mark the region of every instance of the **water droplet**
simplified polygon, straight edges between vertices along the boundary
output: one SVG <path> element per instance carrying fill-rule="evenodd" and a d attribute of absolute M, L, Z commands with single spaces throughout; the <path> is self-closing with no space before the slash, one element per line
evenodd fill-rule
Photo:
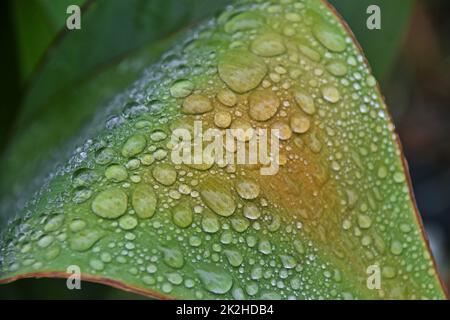
<path fill-rule="evenodd" d="M 102 148 L 96 152 L 95 160 L 97 164 L 104 165 L 105 165 L 109 163 L 114 160 L 116 155 L 115 151 L 111 148 Z"/>
<path fill-rule="evenodd" d="M 128 172 L 127 172 L 126 168 L 121 165 L 115 164 L 108 166 L 105 171 L 105 177 L 109 180 L 113 181 L 114 182 L 120 182 L 126 180 L 128 176 Z"/>
<path fill-rule="evenodd" d="M 205 213 L 202 218 L 201 224 L 202 226 L 203 231 L 207 232 L 208 233 L 216 233 L 220 228 L 220 223 L 217 217 L 212 214 L 208 213 Z"/>
<path fill-rule="evenodd" d="M 75 171 L 72 177 L 72 182 L 74 187 L 76 188 L 81 187 L 85 187 L 89 186 L 93 183 L 98 180 L 99 176 L 96 172 L 90 169 L 84 168 L 82 168 Z"/>
<path fill-rule="evenodd" d="M 247 284 L 245 288 L 247 294 L 251 296 L 253 296 L 257 294 L 259 290 L 259 287 L 257 283 L 255 282 L 251 282 Z"/>
<path fill-rule="evenodd" d="M 128 139 L 125 143 L 122 148 L 122 155 L 125 157 L 129 158 L 135 156 L 143 151 L 147 144 L 147 142 L 144 136 L 139 134 L 135 134 L 128 138 Z"/>
<path fill-rule="evenodd" d="M 70 245 L 70 248 L 73 250 L 83 252 L 81 251 L 86 251 L 92 247 L 98 240 L 102 238 L 103 234 L 103 232 L 99 230 L 87 229 L 79 232 L 72 236 L 69 241 Z"/>
<path fill-rule="evenodd" d="M 378 177 L 382 179 L 386 178 L 388 174 L 388 171 L 386 167 L 384 166 L 380 166 L 378 169 Z"/>
<path fill-rule="evenodd" d="M 170 267 L 177 269 L 182 268 L 184 264 L 184 257 L 183 253 L 179 250 L 175 248 L 171 248 L 163 247 L 159 249 L 163 252 L 163 261 Z"/>
<path fill-rule="evenodd" d="M 267 68 L 263 60 L 259 57 L 243 49 L 228 50 L 224 55 L 222 55 L 219 61 L 218 68 L 220 78 L 234 91 L 240 93 L 244 93 L 257 87 L 263 79 L 267 72 Z"/>
<path fill-rule="evenodd" d="M 266 121 L 273 117 L 277 112 L 280 105 L 280 102 L 277 96 L 270 90 L 265 90 L 261 91 L 255 91 L 250 94 L 249 99 L 249 114 L 251 118 L 257 121 Z"/>
<path fill-rule="evenodd" d="M 393 176 L 394 181 L 397 183 L 401 183 L 405 181 L 405 177 L 403 173 L 401 172 L 395 172 Z"/>
<path fill-rule="evenodd" d="M 186 97 L 191 94 L 194 89 L 194 85 L 191 81 L 183 79 L 182 80 L 178 80 L 174 82 L 170 88 L 170 93 L 173 97 L 178 98 L 182 98 Z"/>
<path fill-rule="evenodd" d="M 146 275 L 142 277 L 142 281 L 146 284 L 148 285 L 152 285 L 156 284 L 156 280 L 155 278 L 151 276 Z"/>
<path fill-rule="evenodd" d="M 156 210 L 157 202 L 157 198 L 155 193 L 151 187 L 145 184 L 137 185 L 133 192 L 131 201 L 134 209 L 139 218 L 143 219 L 150 218 L 153 216 Z"/>
<path fill-rule="evenodd" d="M 92 203 L 91 207 L 93 212 L 97 215 L 103 218 L 109 219 L 113 219 L 117 218 L 121 216 L 126 212 L 128 199 L 126 193 L 119 188 L 113 187 L 100 192 L 97 194 Z"/>
<path fill-rule="evenodd" d="M 159 142 L 164 140 L 167 138 L 167 134 L 164 131 L 160 130 L 156 130 L 152 132 L 150 136 L 150 139 L 155 142 Z"/>
<path fill-rule="evenodd" d="M 233 214 L 236 208 L 236 204 L 235 203 L 232 195 L 226 185 L 221 179 L 209 177 L 202 184 L 200 190 L 200 194 L 202 199 L 209 208 L 219 215 L 227 217 Z"/>
<path fill-rule="evenodd" d="M 229 21 L 225 24 L 224 28 L 225 32 L 230 33 L 236 33 L 237 31 L 241 31 L 255 29 L 263 25 L 264 21 L 263 17 L 258 14 L 254 12 L 242 12 L 231 17 Z"/>
<path fill-rule="evenodd" d="M 234 217 L 232 218 L 231 219 L 231 224 L 234 230 L 237 232 L 241 233 L 247 230 L 250 224 L 250 223 L 247 219 L 240 217 Z"/>
<path fill-rule="evenodd" d="M 333 75 L 339 77 L 345 76 L 346 75 L 348 71 L 347 67 L 344 62 L 338 61 L 334 61 L 328 64 L 327 63 L 326 69 Z"/>
<path fill-rule="evenodd" d="M 391 243 L 391 245 L 390 250 L 393 255 L 399 255 L 401 254 L 403 250 L 403 246 L 401 242 L 397 240 L 393 240 Z"/>
<path fill-rule="evenodd" d="M 91 259 L 89 262 L 90 267 L 95 270 L 98 271 L 102 271 L 104 268 L 104 264 L 101 260 L 95 259 Z"/>
<path fill-rule="evenodd" d="M 223 111 L 219 111 L 214 114 L 214 122 L 217 127 L 222 128 L 227 128 L 230 126 L 232 119 L 231 114 L 228 112 Z"/>
<path fill-rule="evenodd" d="M 112 257 L 110 253 L 106 252 L 102 252 L 100 255 L 100 259 L 105 263 L 108 263 L 112 261 Z"/>
<path fill-rule="evenodd" d="M 52 245 L 46 250 L 45 255 L 45 259 L 48 261 L 50 261 L 56 258 L 60 254 L 61 250 L 59 245 Z"/>
<path fill-rule="evenodd" d="M 233 121 L 231 127 L 234 131 L 232 132 L 234 137 L 239 141 L 247 142 L 247 141 L 251 140 L 255 132 L 255 130 L 254 130 L 249 122 L 241 118 L 238 118 Z"/>
<path fill-rule="evenodd" d="M 56 215 L 50 218 L 46 224 L 45 223 L 44 230 L 46 232 L 50 232 L 57 231 L 62 226 L 64 219 L 64 215 L 60 214 L 58 215 Z"/>
<path fill-rule="evenodd" d="M 284 268 L 288 269 L 292 269 L 297 265 L 297 261 L 296 260 L 293 256 L 287 255 L 281 255 L 280 258 L 284 267 Z"/>
<path fill-rule="evenodd" d="M 183 278 L 179 273 L 173 272 L 175 273 L 169 273 L 166 275 L 169 282 L 174 285 L 179 285 L 183 282 Z"/>
<path fill-rule="evenodd" d="M 340 94 L 337 88 L 331 86 L 327 86 L 323 88 L 322 87 L 322 92 L 323 98 L 327 101 L 331 103 L 337 103 L 340 99 Z"/>
<path fill-rule="evenodd" d="M 217 94 L 217 99 L 224 105 L 228 107 L 232 107 L 236 105 L 237 101 L 237 96 L 231 91 L 227 89 L 221 89 Z"/>
<path fill-rule="evenodd" d="M 386 266 L 382 268 L 382 276 L 388 278 L 386 279 L 391 279 L 395 278 L 397 273 L 395 268 L 390 266 Z"/>
<path fill-rule="evenodd" d="M 75 219 L 70 223 L 69 227 L 72 232 L 78 232 L 82 230 L 86 227 L 86 222 L 83 220 L 79 219 Z"/>
<path fill-rule="evenodd" d="M 316 51 L 309 47 L 305 45 L 299 45 L 299 49 L 302 54 L 312 61 L 317 62 L 319 62 L 321 59 L 321 55 Z"/>
<path fill-rule="evenodd" d="M 371 218 L 367 215 L 363 214 L 359 214 L 358 217 L 358 224 L 361 229 L 367 229 L 371 227 L 372 222 Z"/>
<path fill-rule="evenodd" d="M 273 123 L 271 127 L 272 130 L 279 130 L 277 131 L 273 131 L 272 134 L 279 138 L 281 140 L 288 140 L 290 139 L 292 135 L 292 131 L 290 127 L 287 123 L 279 121 L 278 121 L 274 123 Z"/>
<path fill-rule="evenodd" d="M 136 218 L 132 216 L 128 215 L 124 216 L 119 219 L 119 225 L 122 229 L 127 230 L 131 230 L 135 228 L 137 226 L 138 222 Z"/>
<path fill-rule="evenodd" d="M 74 189 L 74 195 L 72 199 L 74 203 L 80 204 L 86 202 L 92 195 L 92 190 L 87 188 L 81 187 Z"/>
<path fill-rule="evenodd" d="M 369 87 L 373 87 L 377 84 L 376 80 L 374 76 L 371 75 L 367 77 L 366 82 Z"/>
<path fill-rule="evenodd" d="M 255 220 L 259 218 L 261 215 L 261 213 L 257 206 L 255 204 L 249 203 L 250 204 L 246 204 L 243 209 L 243 213 L 245 217 L 251 220 Z"/>
<path fill-rule="evenodd" d="M 343 52 L 346 48 L 346 44 L 344 38 L 329 26 L 323 23 L 316 23 L 313 29 L 313 33 L 317 40 L 325 47 L 330 50 L 334 52 Z"/>
<path fill-rule="evenodd" d="M 238 251 L 234 250 L 224 250 L 225 256 L 226 254 L 227 259 L 231 266 L 236 267 L 240 266 L 241 265 L 243 261 L 243 257 Z"/>
<path fill-rule="evenodd" d="M 48 247 L 53 241 L 54 239 L 54 237 L 50 235 L 45 235 L 39 239 L 37 243 L 39 247 L 44 248 Z"/>
<path fill-rule="evenodd" d="M 258 245 L 258 248 L 259 252 L 260 252 L 267 255 L 271 253 L 272 251 L 272 247 L 270 242 L 266 240 L 261 240 Z"/>
<path fill-rule="evenodd" d="M 244 199 L 249 200 L 257 198 L 260 192 L 260 188 L 259 184 L 255 181 L 250 179 L 244 178 L 240 179 L 238 179 L 235 184 L 235 186 L 236 190 L 240 197 Z"/>
<path fill-rule="evenodd" d="M 298 133 L 304 133 L 308 131 L 310 127 L 310 120 L 306 117 L 302 115 L 299 113 L 295 113 L 291 116 L 290 121 L 290 126 L 293 132 Z"/>
<path fill-rule="evenodd" d="M 275 33 L 267 33 L 257 37 L 251 44 L 251 51 L 256 54 L 260 56 L 267 57 L 271 57 L 283 54 L 286 50 L 285 46 L 284 46 L 282 37 Z"/>
<path fill-rule="evenodd" d="M 310 115 L 314 114 L 316 110 L 313 98 L 311 96 L 304 92 L 300 90 L 296 90 L 294 93 L 294 97 L 297 103 L 304 112 Z"/>
<path fill-rule="evenodd" d="M 186 228 L 191 225 L 193 221 L 193 217 L 192 210 L 188 203 L 181 203 L 172 209 L 172 217 L 173 221 L 178 227 L 182 228 Z"/>
<path fill-rule="evenodd" d="M 198 274 L 199 278 L 206 290 L 216 294 L 224 294 L 228 292 L 232 287 L 233 281 L 232 277 L 224 271 L 214 266 L 204 266 L 196 270 L 197 275 Z"/>
<path fill-rule="evenodd" d="M 193 114 L 191 115 L 201 114 L 212 111 L 213 110 L 213 106 L 208 98 L 204 96 L 197 94 L 193 94 L 184 99 L 182 107 L 182 112 L 186 114 Z"/>
<path fill-rule="evenodd" d="M 170 165 L 168 164 L 159 164 L 153 169 L 152 174 L 156 181 L 166 186 L 170 186 L 176 182 L 177 174 L 176 170 Z"/>

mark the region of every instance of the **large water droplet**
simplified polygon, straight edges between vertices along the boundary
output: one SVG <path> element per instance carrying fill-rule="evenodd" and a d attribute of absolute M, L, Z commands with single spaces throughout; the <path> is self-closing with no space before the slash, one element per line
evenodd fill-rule
<path fill-rule="evenodd" d="M 249 91 L 257 87 L 267 73 L 267 68 L 263 60 L 259 57 L 243 49 L 228 50 L 224 55 L 222 55 L 219 61 L 218 68 L 219 74 L 222 80 L 235 92 L 242 93 Z"/>
<path fill-rule="evenodd" d="M 121 165 L 115 164 L 108 166 L 105 171 L 105 177 L 109 180 L 113 181 L 114 182 L 120 182 L 126 180 L 128 176 L 128 172 L 127 172 L 126 168 Z"/>
<path fill-rule="evenodd" d="M 133 192 L 131 202 L 132 200 L 132 205 L 138 217 L 143 219 L 150 218 L 153 216 L 156 210 L 157 202 L 157 197 L 151 186 L 144 184 L 136 186 Z"/>
<path fill-rule="evenodd" d="M 176 171 L 171 165 L 167 164 L 159 164 L 153 169 L 152 174 L 155 179 L 156 180 L 160 183 L 166 186 L 169 186 L 175 183 L 177 177 L 177 173 Z"/>
<path fill-rule="evenodd" d="M 261 212 L 260 211 L 256 205 L 252 203 L 251 203 L 244 205 L 243 212 L 244 216 L 249 219 L 254 220 L 258 219 L 261 216 Z"/>
<path fill-rule="evenodd" d="M 202 114 L 213 110 L 213 106 L 208 98 L 204 96 L 197 94 L 193 94 L 184 99 L 182 107 L 182 112 L 186 114 L 191 114 L 193 115 L 198 114 Z"/>
<path fill-rule="evenodd" d="M 221 89 L 217 94 L 217 99 L 224 105 L 228 107 L 232 107 L 236 105 L 237 101 L 237 96 L 231 91 L 227 89 Z"/>
<path fill-rule="evenodd" d="M 163 253 L 163 261 L 170 267 L 178 269 L 183 267 L 184 263 L 184 257 L 183 253 L 179 250 L 175 248 L 161 247 L 163 248 L 160 248 Z"/>
<path fill-rule="evenodd" d="M 249 114 L 251 118 L 257 121 L 266 121 L 273 117 L 277 112 L 280 105 L 280 102 L 277 96 L 270 90 L 266 90 L 262 91 L 255 91 L 250 94 L 249 99 Z"/>
<path fill-rule="evenodd" d="M 232 195 L 226 185 L 224 185 L 223 181 L 217 178 L 210 177 L 205 180 L 202 184 L 200 190 L 200 194 L 203 200 L 208 207 L 216 213 L 222 216 L 229 216 L 233 214 L 236 208 L 236 205 Z"/>
<path fill-rule="evenodd" d="M 283 43 L 283 40 L 281 36 L 275 33 L 268 33 L 261 35 L 254 40 L 251 45 L 251 51 L 256 54 L 260 56 L 267 57 L 271 57 L 279 55 L 285 53 L 286 49 Z"/>
<path fill-rule="evenodd" d="M 97 194 L 92 203 L 91 207 L 93 212 L 97 215 L 103 218 L 110 219 L 114 219 L 119 217 L 123 215 L 126 211 L 127 207 L 128 197 L 125 192 L 119 188 L 113 187 L 100 192 Z"/>
<path fill-rule="evenodd" d="M 224 294 L 228 292 L 231 288 L 233 283 L 232 277 L 224 271 L 214 266 L 205 266 L 196 270 L 200 280 L 205 288 L 209 291 L 216 294 Z"/>
<path fill-rule="evenodd" d="M 226 254 L 227 259 L 231 266 L 236 267 L 240 266 L 242 264 L 243 260 L 243 256 L 238 251 L 234 250 L 224 250 L 225 256 Z"/>
<path fill-rule="evenodd" d="M 192 224 L 193 218 L 192 210 L 189 204 L 187 203 L 181 203 L 172 209 L 172 217 L 173 221 L 177 226 L 181 228 L 185 228 Z"/>
<path fill-rule="evenodd" d="M 313 29 L 313 33 L 316 38 L 323 46 L 332 51 L 337 52 L 341 52 L 345 50 L 346 46 L 345 39 L 339 34 L 329 26 L 323 23 L 317 23 Z"/>
<path fill-rule="evenodd" d="M 294 96 L 295 100 L 302 110 L 306 113 L 310 115 L 314 114 L 316 110 L 313 98 L 302 90 L 297 90 L 294 92 Z"/>
<path fill-rule="evenodd" d="M 62 225 L 64 221 L 64 215 L 60 214 L 58 215 L 56 215 L 50 218 L 46 224 L 45 223 L 44 230 L 46 232 L 50 232 L 57 231 Z"/>
<path fill-rule="evenodd" d="M 229 21 L 225 24 L 224 28 L 225 32 L 230 33 L 234 33 L 238 31 L 241 31 L 253 29 L 260 27 L 264 22 L 264 18 L 258 14 L 254 12 L 242 12 L 231 17 Z"/>
<path fill-rule="evenodd" d="M 86 229 L 79 232 L 72 236 L 69 240 L 70 248 L 73 250 L 83 252 L 81 251 L 86 251 L 90 249 L 98 240 L 102 238 L 103 234 L 103 232 L 99 230 L 90 229 Z"/>
<path fill-rule="evenodd" d="M 255 181 L 251 179 L 245 178 L 241 178 L 243 179 L 238 179 L 235 184 L 235 186 L 236 190 L 240 197 L 244 199 L 249 200 L 257 198 L 260 192 L 260 188 L 259 184 Z"/>
<path fill-rule="evenodd" d="M 290 121 L 290 126 L 293 132 L 298 133 L 304 133 L 308 131 L 310 127 L 310 120 L 306 117 L 302 115 L 299 113 L 295 113 L 291 116 Z"/>
<path fill-rule="evenodd" d="M 178 80 L 173 83 L 170 89 L 170 92 L 173 97 L 178 98 L 182 98 L 186 97 L 191 94 L 194 89 L 194 85 L 191 81 L 183 79 L 182 80 Z"/>
<path fill-rule="evenodd" d="M 207 232 L 208 233 L 216 233 L 220 228 L 220 223 L 217 217 L 214 215 L 210 213 L 205 213 L 202 218 L 201 224 L 203 231 Z"/>
<path fill-rule="evenodd" d="M 323 98 L 327 101 L 333 103 L 337 103 L 340 99 L 340 94 L 337 88 L 330 86 L 325 86 L 327 87 L 323 87 L 322 90 Z"/>
<path fill-rule="evenodd" d="M 127 230 L 131 230 L 135 228 L 138 224 L 138 222 L 136 218 L 132 216 L 128 215 L 124 216 L 119 219 L 119 225 L 122 229 Z"/>
<path fill-rule="evenodd" d="M 146 146 L 147 142 L 144 136 L 139 134 L 135 134 L 128 138 L 128 139 L 125 143 L 122 148 L 122 155 L 127 158 L 132 157 L 142 152 Z"/>

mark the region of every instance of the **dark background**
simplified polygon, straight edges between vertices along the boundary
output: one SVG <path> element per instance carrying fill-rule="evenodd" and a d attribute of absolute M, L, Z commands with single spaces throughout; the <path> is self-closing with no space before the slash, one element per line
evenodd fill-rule
<path fill-rule="evenodd" d="M 348 22 L 361 43 L 379 81 L 402 142 L 409 165 L 414 191 L 439 269 L 446 284 L 450 287 L 450 77 L 450 0 L 418 0 L 414 2 L 409 0 L 336 0 L 332 2 Z M 39 8 L 32 4 L 47 0 L 0 1 L 0 39 L 1 43 L 0 88 L 0 154 L 14 134 L 14 124 L 21 110 L 21 102 L 48 47 L 60 34 L 61 24 L 65 17 L 65 5 L 85 1 L 54 0 L 54 10 L 61 10 L 61 21 L 55 18 L 50 26 L 35 14 Z M 97 284 L 83 283 L 83 290 L 70 292 L 66 288 L 63 280 L 43 279 L 39 280 L 23 280 L 12 284 L 0 286 L 0 298 L 140 298 L 135 295 L 126 293 Z M 370 31 L 365 28 L 365 7 L 369 4 L 379 4 L 382 10 L 382 31 Z M 19 24 L 24 20 L 28 21 L 28 28 L 35 27 L 32 37 L 24 41 L 29 33 Z"/>

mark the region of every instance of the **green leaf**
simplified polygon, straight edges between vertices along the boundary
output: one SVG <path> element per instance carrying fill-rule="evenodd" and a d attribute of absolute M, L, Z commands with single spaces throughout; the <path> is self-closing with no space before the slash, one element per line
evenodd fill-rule
<path fill-rule="evenodd" d="M 370 62 L 375 78 L 380 79 L 388 74 L 397 56 L 407 29 L 414 4 L 414 0 L 399 0 L 395 1 L 385 0 L 360 0 L 356 1 L 350 0 L 330 0 L 330 2 L 344 18 L 349 25 L 364 50 L 365 54 Z M 379 6 L 381 13 L 381 30 L 369 30 L 366 25 L 366 21 L 370 15 L 365 12 L 370 5 L 375 5 Z"/>
<path fill-rule="evenodd" d="M 68 277 L 67 266 L 78 265 L 84 278 L 154 297 L 204 299 L 348 299 L 391 299 L 446 298 L 421 227 L 401 150 L 381 94 L 356 42 L 325 2 L 319 0 L 295 1 L 278 0 L 270 2 L 240 1 L 222 14 L 189 33 L 157 64 L 149 69 L 129 89 L 117 95 L 80 138 L 81 143 L 68 161 L 62 161 L 47 179 L 37 179 L 41 188 L 32 196 L 23 194 L 9 214 L 17 217 L 4 228 L 0 259 L 0 282 L 35 276 Z M 181 149 L 179 133 L 189 134 L 196 146 L 211 147 L 198 131 L 202 129 L 272 129 L 270 151 L 280 142 L 280 158 L 273 154 L 268 162 L 249 164 L 213 163 L 209 154 L 198 163 L 177 162 L 177 152 L 191 150 L 192 142 L 185 137 L 187 148 Z M 239 155 L 243 145 L 250 150 L 255 131 L 231 132 L 243 143 L 225 148 L 231 155 L 234 148 Z M 279 170 L 264 171 L 270 164 Z"/>

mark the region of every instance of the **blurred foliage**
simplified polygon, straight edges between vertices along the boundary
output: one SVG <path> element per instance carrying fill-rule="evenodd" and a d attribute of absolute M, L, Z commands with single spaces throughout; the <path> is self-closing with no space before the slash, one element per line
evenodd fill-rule
<path fill-rule="evenodd" d="M 81 6 L 87 0 L 60 0 L 56 1 L 50 0 L 17 0 L 12 2 L 13 6 L 14 21 L 17 41 L 21 83 L 23 84 L 28 78 L 49 46 L 54 40 L 57 34 L 62 31 L 65 24 L 66 14 L 65 16 L 66 8 L 70 5 L 77 5 Z"/>
<path fill-rule="evenodd" d="M 380 79 L 388 73 L 397 56 L 409 24 L 409 19 L 413 8 L 414 0 L 331 0 L 329 1 L 344 18 L 347 22 L 361 45 L 366 55 L 376 77 Z M 369 15 L 365 12 L 370 5 L 379 5 L 381 12 L 381 30 L 368 30 L 366 26 L 366 21 Z"/>

